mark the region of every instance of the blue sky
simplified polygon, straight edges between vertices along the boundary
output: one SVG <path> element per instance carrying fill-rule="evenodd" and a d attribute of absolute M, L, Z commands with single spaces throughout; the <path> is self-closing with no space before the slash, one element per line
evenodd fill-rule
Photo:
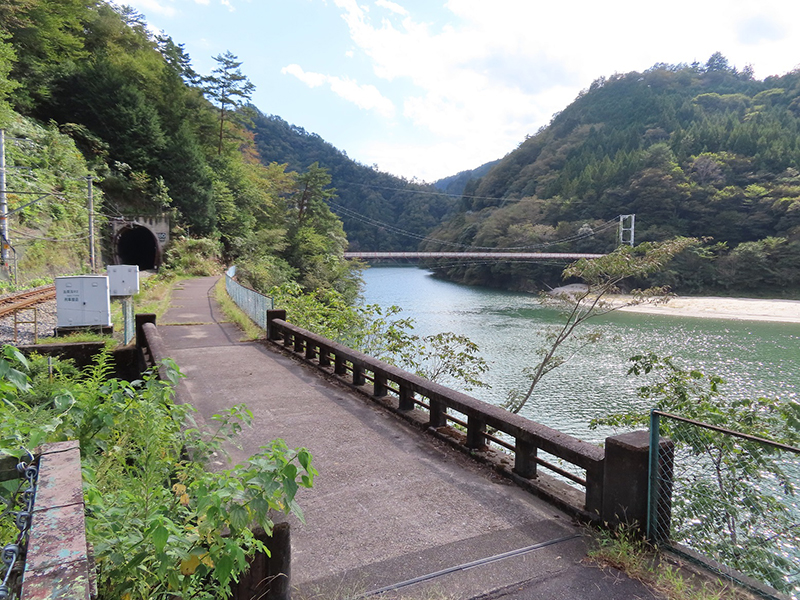
<path fill-rule="evenodd" d="M 196 70 L 207 75 L 215 66 L 212 57 L 230 50 L 243 62 L 242 70 L 257 87 L 252 100 L 264 114 L 273 114 L 318 135 L 360 162 L 409 179 L 432 181 L 504 156 L 544 125 L 597 77 L 649 68 L 655 63 L 704 62 L 718 50 L 740 69 L 751 64 L 757 78 L 780 75 L 800 66 L 800 3 L 783 0 L 673 0 L 669 3 L 638 0 L 591 0 L 143 0 L 124 1 L 144 15 L 153 30 L 162 30 L 187 49 Z"/>

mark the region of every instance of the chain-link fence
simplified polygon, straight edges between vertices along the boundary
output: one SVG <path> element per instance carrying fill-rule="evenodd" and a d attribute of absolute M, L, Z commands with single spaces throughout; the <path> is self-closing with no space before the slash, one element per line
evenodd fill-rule
<path fill-rule="evenodd" d="M 234 279 L 236 272 L 236 266 L 232 266 L 226 272 L 226 290 L 233 301 L 260 327 L 266 331 L 267 325 L 267 310 L 274 309 L 274 303 L 272 298 L 261 294 L 236 282 Z"/>
<path fill-rule="evenodd" d="M 800 600 L 800 506 L 797 488 L 800 484 L 800 449 L 653 410 L 651 421 L 651 440 L 667 437 L 674 443 L 674 456 L 651 456 L 650 509 L 648 536 L 657 542 L 698 554 L 716 564 L 719 574 L 748 585 L 750 579 L 767 586 L 761 589 L 763 595 Z M 651 451 L 660 446 L 651 442 Z"/>

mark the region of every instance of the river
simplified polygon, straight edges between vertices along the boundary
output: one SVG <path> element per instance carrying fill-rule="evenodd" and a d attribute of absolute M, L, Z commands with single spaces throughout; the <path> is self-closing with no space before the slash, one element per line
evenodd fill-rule
<path fill-rule="evenodd" d="M 722 391 L 729 397 L 770 397 L 797 398 L 800 393 L 800 324 L 720 320 L 616 312 L 599 318 L 589 327 L 603 331 L 600 341 L 585 347 L 576 357 L 547 375 L 521 413 L 531 419 L 587 441 L 600 441 L 612 432 L 606 429 L 591 430 L 588 425 L 592 418 L 632 408 L 648 411 L 652 406 L 636 397 L 636 388 L 644 383 L 639 378 L 626 375 L 630 356 L 651 351 L 663 356 L 673 356 L 682 366 L 721 376 L 727 382 Z M 537 363 L 536 349 L 543 345 L 545 329 L 559 322 L 559 312 L 539 305 L 537 296 L 455 284 L 434 278 L 428 271 L 416 267 L 372 266 L 364 272 L 364 302 L 385 307 L 396 305 L 403 309 L 401 316 L 414 318 L 415 333 L 421 336 L 449 331 L 467 336 L 481 347 L 481 356 L 491 365 L 484 379 L 492 388 L 467 392 L 480 399 L 495 404 L 502 403 L 510 390 L 526 387 L 520 371 Z"/>

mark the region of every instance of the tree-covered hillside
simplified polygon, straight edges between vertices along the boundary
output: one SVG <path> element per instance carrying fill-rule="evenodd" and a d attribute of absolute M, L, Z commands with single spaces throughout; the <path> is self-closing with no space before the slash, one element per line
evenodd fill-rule
<path fill-rule="evenodd" d="M 489 172 L 502 159 L 498 159 L 484 164 L 474 169 L 462 171 L 454 175 L 437 180 L 433 185 L 438 189 L 450 195 L 454 195 L 458 196 L 462 195 L 467 184 L 473 179 L 477 179 L 481 178 Z"/>
<path fill-rule="evenodd" d="M 396 251 L 415 250 L 423 237 L 442 222 L 456 202 L 451 195 L 443 194 L 433 186 L 411 182 L 357 163 L 315 134 L 307 132 L 300 127 L 290 125 L 279 117 L 258 113 L 253 120 L 257 148 L 262 160 L 267 162 L 288 163 L 288 169 L 301 170 L 316 162 L 330 172 L 337 196 L 330 205 L 343 222 L 352 251 Z"/>
<path fill-rule="evenodd" d="M 223 259 L 237 262 L 251 283 L 264 289 L 294 280 L 305 289 L 333 288 L 353 299 L 357 291 L 353 268 L 342 256 L 348 244 L 340 220 L 327 206 L 333 197 L 329 173 L 311 160 L 295 171 L 287 170 L 285 157 L 278 162 L 262 161 L 244 109 L 253 89 L 235 56 L 227 53 L 215 57 L 217 67 L 210 74 L 197 74 L 182 46 L 166 36 L 153 36 L 143 17 L 131 9 L 93 0 L 22 0 L 0 4 L 0 125 L 29 147 L 29 152 L 8 152 L 10 173 L 29 173 L 27 183 L 15 175 L 9 182 L 9 208 L 14 211 L 30 199 L 30 193 L 61 195 L 75 187 L 71 178 L 91 176 L 95 185 L 97 219 L 170 213 L 174 238 L 204 236 L 223 249 Z M 41 228 L 24 232 L 33 238 L 64 244 L 76 238 L 73 228 L 58 225 L 69 217 L 85 231 L 86 212 L 78 219 L 55 203 L 41 203 L 36 208 L 51 210 L 49 219 L 29 217 L 33 209 L 13 213 L 12 226 L 17 232 L 41 222 Z M 64 146 L 64 138 L 83 155 L 68 171 L 47 154 L 53 139 Z"/>
<path fill-rule="evenodd" d="M 461 245 L 499 248 L 522 247 L 602 252 L 610 251 L 619 241 L 609 222 L 621 214 L 636 214 L 636 241 L 661 240 L 678 235 L 706 238 L 706 243 L 681 257 L 664 280 L 680 291 L 741 291 L 767 287 L 777 291 L 800 287 L 800 70 L 758 82 L 748 70 L 738 71 L 717 53 L 704 65 L 657 65 L 643 73 L 635 72 L 599 79 L 533 137 L 529 137 L 482 178 L 468 182 L 457 215 L 431 236 Z M 450 277 L 465 281 L 522 288 L 536 287 L 544 280 L 552 284 L 555 272 L 512 265 L 477 265 L 442 270 Z M 580 241 L 557 244 L 553 242 L 577 236 Z M 588 231 L 607 230 L 605 235 L 584 236 Z"/>

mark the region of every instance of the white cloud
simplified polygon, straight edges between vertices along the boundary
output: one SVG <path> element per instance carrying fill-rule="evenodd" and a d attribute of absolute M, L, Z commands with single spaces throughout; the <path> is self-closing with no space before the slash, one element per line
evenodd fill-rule
<path fill-rule="evenodd" d="M 395 3 L 388 0 L 376 0 L 375 5 L 386 9 L 392 12 L 403 16 L 408 15 L 408 11 L 403 7 Z"/>
<path fill-rule="evenodd" d="M 316 88 L 328 84 L 333 93 L 365 110 L 374 110 L 383 117 L 392 118 L 395 113 L 395 106 L 389 99 L 385 98 L 375 86 L 369 85 L 361 85 L 347 77 L 343 78 L 305 71 L 296 63 L 283 68 L 281 72 L 295 77 L 311 88 Z"/>
<path fill-rule="evenodd" d="M 468 146 L 510 148 L 543 125 L 597 77 L 646 68 L 658 62 L 704 62 L 713 53 L 720 50 L 739 69 L 751 63 L 758 77 L 787 72 L 800 58 L 792 42 L 800 37 L 800 3 L 766 0 L 756 3 L 749 0 L 675 0 L 668 6 L 632 0 L 548 2 L 541 0 L 446 0 L 441 18 L 430 21 L 388 0 L 375 0 L 375 5 L 390 10 L 390 15 L 369 12 L 355 0 L 336 0 L 357 52 L 370 60 L 375 76 L 391 82 L 399 80 L 412 84 L 412 91 L 394 102 L 403 106 L 402 116 L 421 131 L 440 140 L 433 151 L 415 147 L 408 157 L 401 156 L 408 148 L 396 149 L 397 159 L 390 158 L 388 145 L 374 144 L 368 147 L 377 154 L 366 159 L 387 168 L 414 160 L 416 168 L 406 163 L 400 173 L 420 173 L 428 159 L 444 160 L 443 148 L 468 160 Z"/>

